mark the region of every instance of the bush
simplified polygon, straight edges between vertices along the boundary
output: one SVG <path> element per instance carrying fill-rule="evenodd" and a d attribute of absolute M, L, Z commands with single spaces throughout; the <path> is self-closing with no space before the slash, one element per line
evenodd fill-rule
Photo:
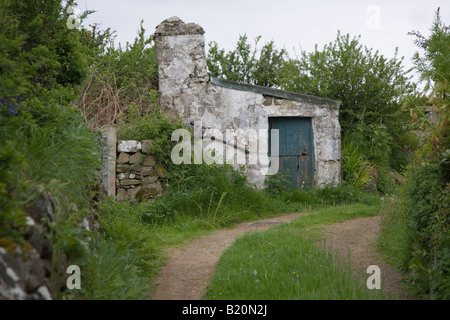
<path fill-rule="evenodd" d="M 153 140 L 154 142 L 151 148 L 151 153 L 155 155 L 158 162 L 167 166 L 172 165 L 172 161 L 170 159 L 171 151 L 174 145 L 171 139 L 171 135 L 176 129 L 185 128 L 181 122 L 172 122 L 167 118 L 158 110 L 152 108 L 142 113 L 134 102 L 128 109 L 127 112 L 121 115 L 118 125 L 118 138 L 124 140 L 136 140 L 140 141 L 147 140 Z"/>
<path fill-rule="evenodd" d="M 373 177 L 373 168 L 369 161 L 365 160 L 360 150 L 358 145 L 353 141 L 343 143 L 342 151 L 343 155 L 343 166 L 344 180 L 351 184 L 354 187 L 358 189 L 362 189 L 368 185 L 372 181 Z"/>
<path fill-rule="evenodd" d="M 376 165 L 387 167 L 389 166 L 389 162 L 392 152 L 393 139 L 386 126 L 381 124 L 371 124 L 357 123 L 351 131 L 347 133 L 345 140 L 353 142 L 364 156 L 365 159 Z"/>
<path fill-rule="evenodd" d="M 47 184 L 58 181 L 58 192 L 71 201 L 81 205 L 86 195 L 86 188 L 96 183 L 96 174 L 101 165 L 100 158 L 100 152 L 98 143 L 100 136 L 93 133 L 87 128 L 78 112 L 68 105 L 63 106 L 55 104 L 42 98 L 39 100 L 35 98 L 24 101 L 18 115 L 12 117 L 4 116 L 0 121 L 1 126 L 0 135 L 10 141 L 11 145 L 22 153 L 24 158 L 20 167 L 10 168 L 18 181 L 30 180 L 39 183 Z"/>
<path fill-rule="evenodd" d="M 13 141 L 7 140 L 0 149 L 0 234 L 14 241 L 21 241 L 21 234 L 24 230 L 25 226 L 25 215 L 23 211 L 23 207 L 25 202 L 24 195 L 28 188 L 26 184 L 22 181 L 17 181 L 14 177 L 14 171 L 20 168 L 24 163 L 24 155 L 15 148 Z"/>
<path fill-rule="evenodd" d="M 377 189 L 381 194 L 386 195 L 392 194 L 395 193 L 395 192 L 398 187 L 396 184 L 394 177 L 391 175 L 391 171 L 388 168 L 384 167 L 379 167 L 378 170 Z"/>
<path fill-rule="evenodd" d="M 406 188 L 405 212 L 411 223 L 410 227 L 414 235 L 413 242 L 413 251 L 409 266 L 411 275 L 410 280 L 414 284 L 415 290 L 420 295 L 434 299 L 448 299 L 450 294 L 450 234 L 447 229 L 449 224 L 450 208 L 449 204 L 450 182 L 449 166 L 450 132 L 450 119 L 447 114 L 443 119 L 440 124 L 429 138 L 428 142 L 417 152 L 414 161 L 409 168 L 407 174 L 408 181 Z"/>
<path fill-rule="evenodd" d="M 431 31 L 431 35 L 428 39 L 415 30 L 408 34 L 416 36 L 415 44 L 424 51 L 424 57 L 416 53 L 413 60 L 420 74 L 420 78 L 425 84 L 422 101 L 427 105 L 432 105 L 437 114 L 438 124 L 434 126 L 423 114 L 420 122 L 427 123 L 427 135 L 425 143 L 415 154 L 414 159 L 407 169 L 407 182 L 404 188 L 404 199 L 400 208 L 390 217 L 397 221 L 394 232 L 407 236 L 401 238 L 411 238 L 407 242 L 408 253 L 403 249 L 390 251 L 403 268 L 405 264 L 409 273 L 409 282 L 414 294 L 427 299 L 439 299 L 448 300 L 450 295 L 450 234 L 448 230 L 450 211 L 449 201 L 450 185 L 450 112 L 449 108 L 450 102 L 448 91 L 450 78 L 448 73 L 450 52 L 448 48 L 450 41 L 450 28 L 441 21 L 440 14 L 438 8 Z M 417 122 L 418 118 L 411 109 L 411 115 Z"/>
<path fill-rule="evenodd" d="M 395 138 L 396 143 L 393 144 L 392 149 L 392 155 L 390 159 L 390 166 L 396 171 L 401 173 L 405 171 L 408 164 L 411 163 L 414 157 L 414 153 L 418 150 L 419 146 L 420 139 L 418 135 L 412 132 L 407 132 Z"/>
<path fill-rule="evenodd" d="M 141 21 L 138 33 L 133 43 L 127 43 L 124 48 L 114 44 L 114 33 L 109 30 L 100 31 L 97 25 L 92 26 L 92 30 L 82 30 L 82 40 L 91 66 L 90 73 L 80 87 L 77 105 L 80 111 L 91 125 L 99 127 L 108 124 L 116 124 L 123 113 L 127 113 L 129 107 L 133 105 L 142 115 L 147 110 L 157 106 L 158 71 L 156 61 L 155 43 L 151 37 L 147 37 Z"/>

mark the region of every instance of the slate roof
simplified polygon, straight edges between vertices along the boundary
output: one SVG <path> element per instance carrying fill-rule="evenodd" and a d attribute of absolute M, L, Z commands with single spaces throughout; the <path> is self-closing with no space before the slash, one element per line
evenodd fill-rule
<path fill-rule="evenodd" d="M 286 91 L 278 89 L 254 85 L 247 84 L 223 79 L 211 77 L 210 82 L 218 86 L 222 87 L 236 90 L 241 91 L 251 92 L 283 99 L 294 101 L 319 105 L 325 106 L 338 109 L 342 103 L 339 101 L 308 95 Z"/>

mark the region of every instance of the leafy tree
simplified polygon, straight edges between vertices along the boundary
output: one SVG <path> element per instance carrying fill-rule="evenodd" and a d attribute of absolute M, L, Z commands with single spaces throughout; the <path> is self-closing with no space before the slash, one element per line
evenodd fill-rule
<path fill-rule="evenodd" d="M 229 80 L 269 87 L 278 87 L 277 71 L 282 67 L 287 55 L 285 49 L 277 50 L 273 41 L 265 43 L 261 49 L 257 48 L 262 36 L 258 36 L 255 40 L 254 49 L 248 42 L 248 37 L 244 35 L 239 37 L 235 50 L 225 53 L 225 49 L 219 49 L 218 44 L 214 42 L 209 43 L 209 49 L 207 63 L 211 76 L 216 77 L 221 77 Z"/>
<path fill-rule="evenodd" d="M 81 82 L 87 73 L 87 67 L 80 40 L 80 32 L 76 29 L 69 29 L 67 25 L 68 13 L 66 13 L 68 6 L 74 4 L 74 1 L 68 1 L 64 6 L 62 1 L 56 0 L 43 1 L 37 0 L 26 1 L 22 0 L 10 0 L 0 2 L 0 43 L 3 43 L 0 47 L 0 96 L 7 98 L 38 93 L 43 89 L 53 89 L 72 86 Z"/>
<path fill-rule="evenodd" d="M 431 91 L 429 94 L 430 102 L 442 108 L 448 108 L 450 100 L 450 50 L 450 27 L 445 25 L 442 21 L 440 15 L 440 10 L 437 9 L 435 20 L 431 29 L 432 33 L 429 39 L 425 38 L 419 31 L 413 31 L 408 34 L 416 36 L 415 44 L 424 51 L 423 57 L 417 51 L 413 58 L 416 68 L 420 75 L 420 80 L 426 84 L 424 89 L 425 93 Z"/>
<path fill-rule="evenodd" d="M 340 120 L 344 136 L 350 135 L 353 131 L 356 124 L 372 125 L 380 128 L 385 127 L 391 135 L 400 134 L 406 122 L 407 118 L 400 108 L 400 99 L 411 90 L 408 80 L 401 64 L 402 59 L 397 59 L 397 50 L 393 59 L 388 59 L 378 53 L 361 45 L 358 37 L 351 39 L 349 35 L 342 35 L 338 33 L 336 40 L 328 44 L 320 51 L 316 45 L 315 51 L 311 53 L 302 52 L 299 59 L 290 59 L 280 71 L 281 87 L 286 90 L 324 97 L 341 101 Z"/>

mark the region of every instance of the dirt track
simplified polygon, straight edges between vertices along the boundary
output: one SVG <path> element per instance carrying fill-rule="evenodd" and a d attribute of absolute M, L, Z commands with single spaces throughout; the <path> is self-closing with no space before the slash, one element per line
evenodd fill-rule
<path fill-rule="evenodd" d="M 246 223 L 242 223 L 231 229 L 217 231 L 203 238 L 196 240 L 183 249 L 175 249 L 170 250 L 168 264 L 161 269 L 161 275 L 157 281 L 158 285 L 155 295 L 153 297 L 154 300 L 200 300 L 206 292 L 207 285 L 214 274 L 215 268 L 223 252 L 234 242 L 236 238 L 248 232 L 253 232 L 264 231 L 277 224 L 290 221 L 299 217 L 304 214 L 293 214 L 291 215 Z"/>
<path fill-rule="evenodd" d="M 405 299 L 404 293 L 400 288 L 402 277 L 398 272 L 382 260 L 381 256 L 375 249 L 375 242 L 380 231 L 380 225 L 381 217 L 377 216 L 375 217 L 363 218 L 335 224 L 325 227 L 325 235 L 328 243 L 332 244 L 332 250 L 337 253 L 345 260 L 350 254 L 350 259 L 354 275 L 366 281 L 370 275 L 367 272 L 367 268 L 372 265 L 376 265 L 380 267 L 384 292 L 390 292 L 398 299 Z"/>
<path fill-rule="evenodd" d="M 157 289 L 152 299 L 157 300 L 200 300 L 206 292 L 207 286 L 213 276 L 217 264 L 224 251 L 234 242 L 236 238 L 248 232 L 257 232 L 266 230 L 277 224 L 290 221 L 304 215 L 300 213 L 247 223 L 242 223 L 231 229 L 217 231 L 203 238 L 194 241 L 183 249 L 169 249 L 169 259 L 167 265 L 162 267 L 160 276 L 157 282 Z M 374 245 L 379 229 L 380 217 L 369 217 L 340 223 L 325 227 L 325 234 L 328 242 L 332 244 L 333 250 L 346 258 L 350 252 L 350 258 L 355 275 L 367 278 L 369 276 L 366 272 L 368 265 L 378 265 L 381 269 L 385 288 L 400 296 L 402 292 L 398 289 L 401 276 L 386 264 L 375 250 Z"/>

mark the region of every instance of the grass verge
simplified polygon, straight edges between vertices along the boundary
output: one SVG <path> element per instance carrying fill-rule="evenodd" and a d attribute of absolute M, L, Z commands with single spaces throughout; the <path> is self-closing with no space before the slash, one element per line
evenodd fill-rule
<path fill-rule="evenodd" d="M 388 262 L 403 273 L 408 271 L 408 263 L 411 257 L 413 235 L 409 225 L 409 221 L 402 207 L 403 205 L 401 199 L 397 197 L 389 200 L 390 205 L 382 211 L 381 231 L 378 239 L 377 240 L 377 247 L 379 251 Z"/>

